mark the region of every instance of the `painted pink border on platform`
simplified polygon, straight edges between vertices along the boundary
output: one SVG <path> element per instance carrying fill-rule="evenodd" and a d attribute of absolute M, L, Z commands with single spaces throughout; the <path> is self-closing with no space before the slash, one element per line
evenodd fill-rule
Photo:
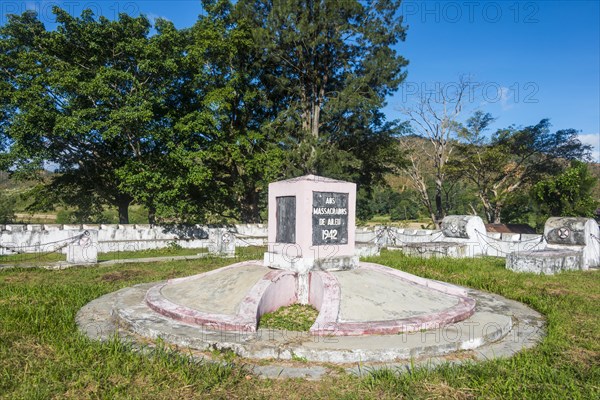
<path fill-rule="evenodd" d="M 328 272 L 322 271 L 312 271 L 310 279 L 310 293 L 314 295 L 309 297 L 309 303 L 320 311 L 315 322 L 310 328 L 310 332 L 326 332 L 335 331 L 338 325 L 339 311 L 340 307 L 341 291 L 340 283 L 334 275 Z M 318 300 L 314 294 L 313 287 L 316 284 L 320 284 L 320 292 L 322 292 L 322 298 Z"/>
<path fill-rule="evenodd" d="M 265 268 L 265 275 L 257 281 L 249 291 L 240 304 L 240 308 L 236 314 L 207 313 L 177 304 L 165 298 L 161 292 L 162 288 L 168 285 L 195 280 L 227 270 L 235 269 L 249 265 L 262 265 L 261 261 L 251 261 L 238 263 L 225 267 L 188 277 L 172 279 L 167 282 L 154 286 L 147 291 L 145 301 L 150 308 L 160 314 L 176 320 L 205 327 L 209 329 L 216 329 L 228 331 L 255 332 L 258 322 L 260 308 L 270 308 L 277 305 L 264 305 L 265 294 L 272 288 L 276 287 L 278 282 L 281 282 L 282 278 L 294 274 L 289 271 L 272 270 Z M 292 291 L 292 299 L 296 299 L 296 292 Z"/>
<path fill-rule="evenodd" d="M 388 267 L 377 264 L 361 262 L 359 268 L 380 272 L 385 274 L 447 294 L 458 297 L 458 304 L 440 312 L 395 320 L 360 322 L 339 321 L 339 308 L 341 297 L 341 291 L 338 281 L 336 289 L 324 292 L 323 304 L 328 304 L 327 314 L 319 315 L 316 323 L 310 328 L 311 332 L 321 335 L 346 336 L 395 334 L 413 332 L 423 330 L 436 329 L 449 324 L 461 321 L 471 316 L 475 311 L 476 301 L 468 297 L 465 289 L 449 284 L 420 277 Z M 337 281 L 333 275 L 328 272 L 320 272 L 321 276 L 332 275 L 327 279 L 330 284 Z"/>
<path fill-rule="evenodd" d="M 255 326 L 258 325 L 258 321 L 263 314 L 274 311 L 281 307 L 293 304 L 297 301 L 297 294 L 295 273 L 291 271 L 275 270 L 270 270 L 250 291 L 242 302 L 239 313 L 249 318 L 254 318 Z"/>
<path fill-rule="evenodd" d="M 451 284 L 419 277 L 411 274 L 378 264 L 361 262 L 359 268 L 384 273 L 391 277 L 429 288 L 458 298 L 458 304 L 440 312 L 395 320 L 360 322 L 340 321 L 339 314 L 342 288 L 334 274 L 324 271 L 314 271 L 310 273 L 310 291 L 309 302 L 319 310 L 319 314 L 309 332 L 319 335 L 348 336 L 393 334 L 440 328 L 446 325 L 466 319 L 474 313 L 475 300 L 468 297 L 466 290 Z M 203 326 L 209 329 L 246 332 L 256 332 L 258 321 L 261 315 L 297 301 L 295 272 L 265 268 L 265 275 L 256 282 L 244 297 L 236 314 L 207 313 L 174 303 L 164 297 L 160 291 L 167 285 L 194 280 L 226 270 L 234 269 L 250 265 L 261 265 L 259 261 L 251 261 L 238 263 L 215 270 L 188 277 L 173 279 L 150 288 L 146 294 L 145 302 L 153 310 L 165 316 L 187 323 Z"/>

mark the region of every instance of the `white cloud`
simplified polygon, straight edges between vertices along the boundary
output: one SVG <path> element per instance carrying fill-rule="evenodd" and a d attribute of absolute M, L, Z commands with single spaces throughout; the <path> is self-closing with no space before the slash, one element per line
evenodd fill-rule
<path fill-rule="evenodd" d="M 500 90 L 500 102 L 502 110 L 503 111 L 507 111 L 513 108 L 515 104 L 509 103 L 511 90 L 507 87 L 501 87 Z"/>
<path fill-rule="evenodd" d="M 163 19 L 169 21 L 170 21 L 170 19 L 160 15 L 156 14 L 149 12 L 151 13 L 143 13 L 153 25 L 155 24 L 157 19 Z"/>
<path fill-rule="evenodd" d="M 583 144 L 587 144 L 592 146 L 592 159 L 596 162 L 600 162 L 600 133 L 593 134 L 579 134 L 578 137 Z"/>

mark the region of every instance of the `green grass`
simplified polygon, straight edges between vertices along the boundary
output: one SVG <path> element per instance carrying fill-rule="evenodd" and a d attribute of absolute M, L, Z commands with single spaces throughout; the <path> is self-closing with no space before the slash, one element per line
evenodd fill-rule
<path fill-rule="evenodd" d="M 264 314 L 259 321 L 259 327 L 303 332 L 308 332 L 310 328 L 314 323 L 318 315 L 318 311 L 314 307 L 310 305 L 293 304 L 289 306 L 281 307 L 273 312 Z"/>
<path fill-rule="evenodd" d="M 4 264 L 17 265 L 21 264 L 28 265 L 33 265 L 46 264 L 66 260 L 66 255 L 56 252 L 51 253 L 26 253 L 10 255 L 0 255 L 0 264 Z"/>
<path fill-rule="evenodd" d="M 489 258 L 464 260 L 407 258 L 396 252 L 382 252 L 382 256 L 370 260 L 422 276 L 451 282 L 497 293 L 526 303 L 547 316 L 548 335 L 538 347 L 524 351 L 509 359 L 453 367 L 445 366 L 432 371 L 417 369 L 401 375 L 394 370 L 374 371 L 365 378 L 342 375 L 315 382 L 300 380 L 264 380 L 253 377 L 243 367 L 244 361 L 233 357 L 224 365 L 189 361 L 183 348 L 181 354 L 161 345 L 148 354 L 133 350 L 118 340 L 101 343 L 89 340 L 77 332 L 74 316 L 82 306 L 101 295 L 135 284 L 195 274 L 259 255 L 264 249 L 240 249 L 238 259 L 214 259 L 145 264 L 131 264 L 52 271 L 33 269 L 0 270 L 0 398 L 14 399 L 85 398 L 107 398 L 181 399 L 202 398 L 317 398 L 368 399 L 393 398 L 485 398 L 596 399 L 600 394 L 600 272 L 570 272 L 552 276 L 540 276 L 513 273 L 504 269 L 504 260 Z"/>
<path fill-rule="evenodd" d="M 106 253 L 98 253 L 98 262 L 113 260 L 120 260 L 140 258 L 147 258 L 171 256 L 193 256 L 209 251 L 206 249 L 190 249 L 173 246 L 160 249 L 152 249 L 136 251 L 121 251 Z M 0 264 L 23 266 L 40 265 L 46 265 L 50 263 L 66 260 L 66 255 L 56 252 L 54 253 L 27 253 L 11 255 L 0 255 Z M 238 248 L 236 251 L 237 256 L 246 259 L 262 259 L 266 247 L 252 247 Z"/>
<path fill-rule="evenodd" d="M 206 252 L 208 249 L 190 249 L 182 248 L 169 247 L 161 249 L 153 249 L 137 251 L 121 251 L 106 253 L 98 253 L 98 261 L 121 260 L 139 258 L 146 258 L 170 256 L 188 256 L 195 255 Z M 27 253 L 11 255 L 0 255 L 0 264 L 23 266 L 38 265 L 44 265 L 55 262 L 66 260 L 66 255 L 56 252 L 51 253 Z"/>
<path fill-rule="evenodd" d="M 122 259 L 145 258 L 173 256 L 193 256 L 207 252 L 207 249 L 198 249 L 176 248 L 164 248 L 162 249 L 152 249 L 137 251 L 121 251 L 106 253 L 98 253 L 98 260 L 100 261 L 117 260 Z"/>

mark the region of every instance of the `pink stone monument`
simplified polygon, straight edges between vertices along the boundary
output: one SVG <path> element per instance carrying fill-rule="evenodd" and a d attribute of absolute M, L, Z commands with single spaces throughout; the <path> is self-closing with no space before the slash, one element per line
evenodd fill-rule
<path fill-rule="evenodd" d="M 268 207 L 268 250 L 264 256 L 264 265 L 271 268 L 291 271 L 297 273 L 297 287 L 298 301 L 302 304 L 307 304 L 309 295 L 309 272 L 314 271 L 352 270 L 358 267 L 359 260 L 355 253 L 355 232 L 356 184 L 313 175 L 306 175 L 269 184 Z"/>
<path fill-rule="evenodd" d="M 268 235 L 269 247 L 264 259 L 264 265 L 276 269 L 288 270 L 306 275 L 309 271 L 318 270 L 330 271 L 355 269 L 358 265 L 358 258 L 355 254 L 355 234 L 356 184 L 313 175 L 307 175 L 269 184 L 268 202 L 269 206 L 268 223 Z"/>

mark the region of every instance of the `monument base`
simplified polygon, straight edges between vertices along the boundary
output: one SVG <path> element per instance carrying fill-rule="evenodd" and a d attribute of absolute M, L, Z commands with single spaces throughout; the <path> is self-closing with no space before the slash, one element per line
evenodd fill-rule
<path fill-rule="evenodd" d="M 336 271 L 351 270 L 357 268 L 359 264 L 359 256 L 345 256 L 331 257 L 319 259 L 304 257 L 292 257 L 278 253 L 266 252 L 264 255 L 264 266 L 275 269 L 286 270 L 301 274 L 305 274 L 311 271 Z"/>
<path fill-rule="evenodd" d="M 544 274 L 549 275 L 563 271 L 578 270 L 585 270 L 582 260 L 582 251 L 551 249 L 545 249 L 536 251 L 524 252 L 514 252 L 509 254 L 506 259 L 506 268 L 516 272 L 529 272 L 539 274 Z"/>

